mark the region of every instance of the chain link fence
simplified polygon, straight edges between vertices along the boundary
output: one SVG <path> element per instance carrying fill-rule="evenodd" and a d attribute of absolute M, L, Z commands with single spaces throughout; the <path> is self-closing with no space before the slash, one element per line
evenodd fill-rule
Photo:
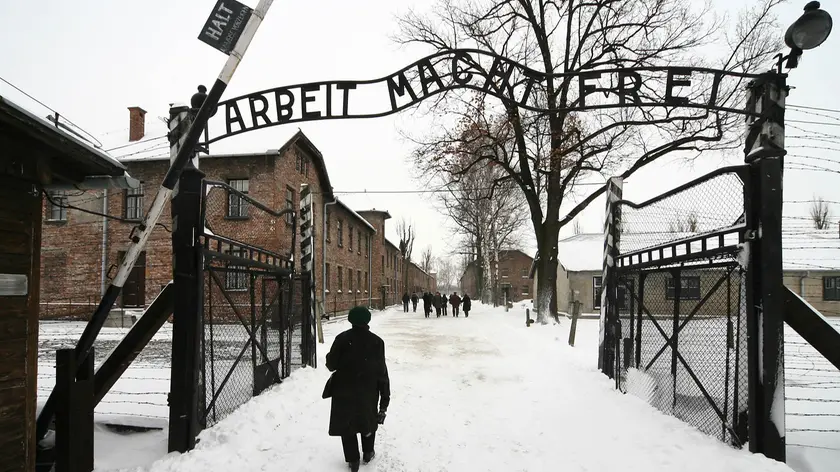
<path fill-rule="evenodd" d="M 640 204 L 622 200 L 615 205 L 617 252 L 615 269 L 605 282 L 614 284 L 615 290 L 607 300 L 606 312 L 615 344 L 610 362 L 614 359 L 617 385 L 623 392 L 640 397 L 659 410 L 682 420 L 707 434 L 736 447 L 742 446 L 748 440 L 747 421 L 748 383 L 747 369 L 746 276 L 739 259 L 740 245 L 745 239 L 745 177 L 742 166 L 722 169 Z"/>

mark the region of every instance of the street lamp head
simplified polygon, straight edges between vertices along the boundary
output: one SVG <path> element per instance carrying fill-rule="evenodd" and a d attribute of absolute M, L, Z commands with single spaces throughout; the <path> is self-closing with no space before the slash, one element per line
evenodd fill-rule
<path fill-rule="evenodd" d="M 810 1 L 804 8 L 805 13 L 790 26 L 786 32 L 785 37 L 785 44 L 793 50 L 792 53 L 797 53 L 806 50 L 812 49 L 822 44 L 827 38 L 832 30 L 833 22 L 831 16 L 825 11 L 821 9 L 819 1 Z"/>

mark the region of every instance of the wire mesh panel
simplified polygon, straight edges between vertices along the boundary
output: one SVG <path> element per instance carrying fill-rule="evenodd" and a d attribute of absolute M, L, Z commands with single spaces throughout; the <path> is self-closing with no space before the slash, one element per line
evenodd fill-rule
<path fill-rule="evenodd" d="M 629 332 L 625 337 L 624 360 L 620 369 L 622 390 L 640 397 L 667 414 L 674 416 L 723 441 L 738 446 L 745 442 L 747 391 L 745 301 L 742 292 L 744 277 L 736 263 L 718 265 L 691 266 L 641 272 L 637 275 L 640 287 L 632 291 L 638 302 L 636 316 L 623 318 L 622 333 Z"/>
<path fill-rule="evenodd" d="M 293 258 L 279 251 L 284 247 L 280 241 L 287 237 L 286 249 L 294 248 L 295 220 L 293 213 L 273 210 L 248 196 L 248 180 L 234 180 L 227 182 L 206 182 L 202 210 L 203 230 L 199 240 L 204 257 L 203 339 L 200 347 L 203 367 L 200 377 L 200 387 L 204 401 L 200 402 L 202 427 L 212 426 L 251 398 L 290 375 L 293 370 L 301 365 L 300 298 L 299 280 L 294 277 Z"/>
<path fill-rule="evenodd" d="M 611 349 L 617 386 L 623 391 L 640 397 L 664 413 L 677 417 L 707 434 L 740 448 L 747 440 L 747 407 L 748 389 L 747 368 L 746 277 L 742 261 L 742 244 L 746 237 L 746 179 L 743 166 L 719 170 L 640 204 L 620 201 L 614 214 L 619 215 L 615 274 L 607 279 L 614 287 L 604 286 L 612 296 L 607 298 L 607 320 L 616 336 L 605 349 Z"/>

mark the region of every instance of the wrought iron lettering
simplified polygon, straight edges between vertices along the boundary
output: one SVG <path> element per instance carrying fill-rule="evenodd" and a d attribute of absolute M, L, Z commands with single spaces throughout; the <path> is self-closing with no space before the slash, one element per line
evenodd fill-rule
<path fill-rule="evenodd" d="M 459 49 L 440 52 L 421 59 L 394 73 L 378 79 L 355 81 L 328 81 L 293 85 L 266 90 L 230 99 L 218 104 L 226 109 L 224 114 L 216 114 L 209 124 L 211 143 L 232 135 L 285 123 L 337 119 L 382 117 L 409 108 L 431 96 L 460 89 L 471 90 L 496 97 L 506 104 L 537 112 L 554 113 L 601 109 L 636 107 L 640 108 L 679 107 L 745 113 L 721 105 L 718 100 L 724 78 L 740 82 L 755 78 L 760 75 L 690 67 L 653 67 L 582 70 L 568 73 L 548 74 L 530 68 L 502 56 L 474 49 Z M 550 107 L 544 100 L 537 100 L 535 91 L 547 89 L 550 84 L 556 91 L 562 86 L 570 92 L 563 102 Z M 221 120 L 225 122 L 223 127 L 213 124 Z"/>

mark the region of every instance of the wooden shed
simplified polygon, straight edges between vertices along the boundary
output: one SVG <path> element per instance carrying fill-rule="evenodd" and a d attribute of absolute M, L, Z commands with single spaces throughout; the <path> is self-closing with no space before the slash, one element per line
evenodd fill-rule
<path fill-rule="evenodd" d="M 38 116 L 0 96 L 0 454 L 3 471 L 35 471 L 35 421 L 36 417 L 40 264 L 40 242 L 43 213 L 42 200 L 45 192 L 74 189 L 136 186 L 120 163 L 74 134 L 73 130 L 63 125 L 60 118 Z"/>

